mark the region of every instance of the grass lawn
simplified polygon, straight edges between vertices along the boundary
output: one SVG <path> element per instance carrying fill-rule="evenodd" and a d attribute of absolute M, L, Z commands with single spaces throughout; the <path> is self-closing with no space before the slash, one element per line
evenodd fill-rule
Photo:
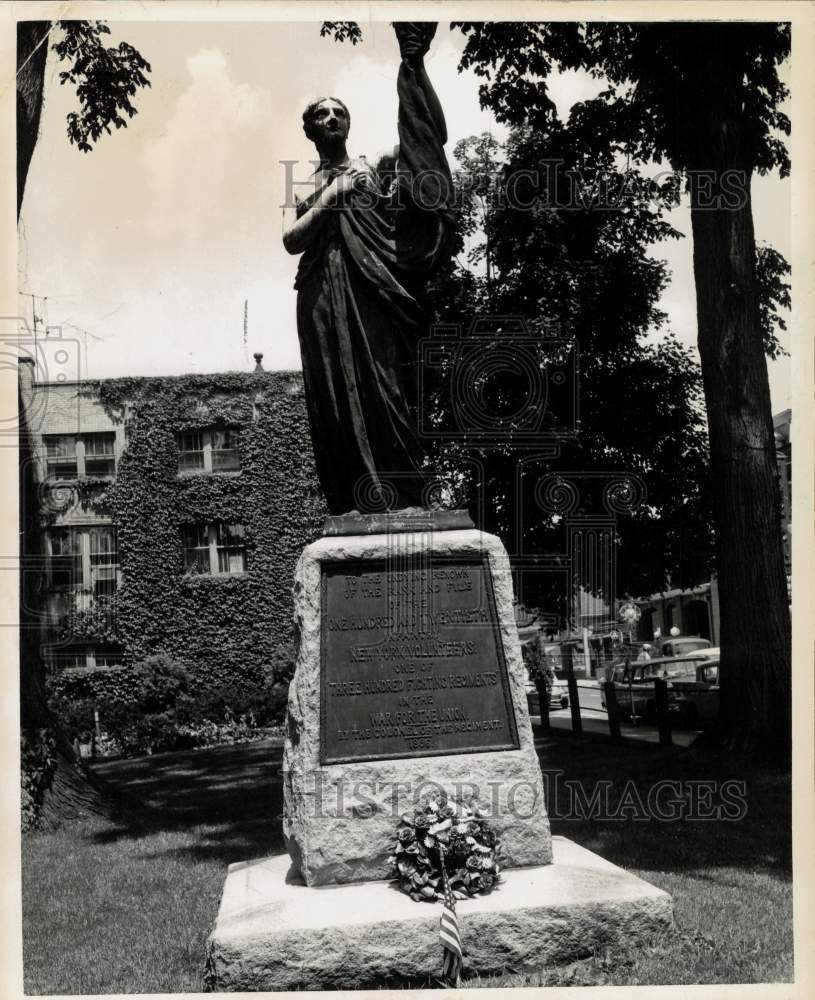
<path fill-rule="evenodd" d="M 265 743 L 106 763 L 96 771 L 123 796 L 118 819 L 75 822 L 57 831 L 27 835 L 23 841 L 23 926 L 26 993 L 103 993 L 200 991 L 206 939 L 215 918 L 228 863 L 282 852 L 280 751 Z M 702 750 L 665 750 L 646 744 L 615 746 L 558 735 L 540 747 L 553 829 L 673 894 L 677 928 L 637 950 L 587 956 L 569 966 L 467 981 L 469 986 L 786 982 L 792 979 L 792 904 L 789 776 L 752 759 L 721 758 Z M 635 797 L 647 802 L 648 791 L 658 779 L 679 780 L 686 801 L 708 802 L 696 781 L 744 780 L 746 814 L 740 820 L 685 818 L 670 822 L 636 817 Z M 612 815 L 589 817 L 575 809 L 575 783 L 588 801 L 600 781 Z M 621 802 L 632 807 L 613 815 Z"/>

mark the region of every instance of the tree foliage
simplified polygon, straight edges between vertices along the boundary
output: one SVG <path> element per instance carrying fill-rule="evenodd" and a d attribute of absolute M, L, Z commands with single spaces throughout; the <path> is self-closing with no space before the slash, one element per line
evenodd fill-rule
<path fill-rule="evenodd" d="M 588 148 L 570 129 L 553 118 L 544 128 L 515 127 L 504 150 L 488 135 L 466 139 L 456 148 L 459 233 L 482 240 L 436 280 L 430 297 L 438 319 L 468 327 L 474 316 L 523 316 L 528 330 L 546 346 L 547 338 L 579 345 L 579 434 L 561 443 L 559 456 L 535 460 L 513 440 L 480 451 L 441 439 L 436 457 L 442 468 L 463 470 L 476 453 L 483 467 L 483 477 L 469 480 L 470 502 L 474 509 L 483 490 L 485 525 L 530 557 L 564 553 L 563 519 L 542 509 L 533 484 L 554 471 L 577 482 L 589 471 L 595 482 L 581 481 L 586 506 L 601 506 L 599 473 L 630 473 L 646 485 L 647 502 L 619 519 L 620 542 L 616 551 L 619 589 L 634 594 L 654 592 L 670 584 L 691 586 L 708 575 L 711 563 L 710 490 L 699 366 L 690 353 L 666 332 L 667 320 L 658 303 L 669 278 L 667 265 L 649 254 L 651 244 L 680 236 L 663 217 L 678 195 L 670 179 L 653 187 L 641 173 L 618 165 L 613 155 Z M 491 377 L 483 388 L 499 412 L 519 412 L 529 386 L 512 375 Z M 529 572 L 524 600 L 552 609 L 553 591 L 546 574 Z M 455 402 L 442 394 L 438 406 L 450 408 Z M 602 209 L 613 192 L 617 207 Z M 524 483 L 517 474 L 522 466 L 531 480 Z M 486 341 L 482 346 L 486 364 L 491 352 Z M 490 259 L 492 275 L 482 266 Z"/>
<path fill-rule="evenodd" d="M 48 48 L 50 44 L 59 61 L 68 64 L 59 74 L 60 83 L 75 85 L 80 110 L 68 112 L 67 121 L 68 140 L 84 152 L 89 152 L 101 135 L 126 126 L 137 110 L 133 101 L 139 89 L 149 86 L 150 65 L 132 45 L 123 41 L 115 46 L 105 46 L 103 37 L 110 34 L 109 26 L 101 21 L 18 22 L 17 41 L 17 211 L 19 217 L 29 168 L 38 137 Z"/>
<path fill-rule="evenodd" d="M 538 125 L 555 114 L 545 78 L 552 69 L 584 69 L 610 83 L 596 99 L 579 104 L 573 112 L 575 126 L 613 147 L 622 148 L 639 161 L 668 159 L 677 171 L 711 165 L 723 137 L 716 138 L 718 118 L 710 103 L 711 62 L 726 71 L 728 87 L 717 98 L 737 109 L 740 122 L 738 141 L 740 159 L 747 168 L 763 172 L 778 166 L 783 176 L 789 172 L 789 158 L 781 135 L 789 135 L 791 122 L 780 106 L 789 94 L 776 69 L 790 52 L 790 25 L 783 22 L 668 22 L 655 23 L 497 22 L 460 22 L 455 25 L 467 37 L 460 68 L 470 68 L 486 81 L 480 88 L 481 103 L 505 123 Z"/>
<path fill-rule="evenodd" d="M 337 21 L 339 22 L 327 21 L 321 25 L 320 33 L 322 37 L 330 36 L 336 41 L 342 42 L 348 40 L 354 45 L 361 41 L 362 37 L 362 33 L 359 25 L 355 22 Z"/>
<path fill-rule="evenodd" d="M 105 46 L 103 36 L 111 34 L 108 25 L 100 21 L 60 21 L 61 36 L 53 43 L 52 48 L 60 61 L 69 65 L 59 73 L 60 84 L 70 83 L 75 86 L 80 105 L 79 112 L 70 112 L 67 117 L 69 141 L 84 152 L 88 152 L 103 133 L 111 134 L 111 127 L 118 129 L 126 127 L 127 122 L 138 112 L 132 101 L 140 88 L 151 86 L 147 76 L 152 67 L 133 46 L 126 42 L 121 42 L 116 46 Z"/>

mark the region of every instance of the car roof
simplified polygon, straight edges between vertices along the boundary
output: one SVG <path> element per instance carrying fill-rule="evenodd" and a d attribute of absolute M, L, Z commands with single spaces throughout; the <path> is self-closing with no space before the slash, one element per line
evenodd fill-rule
<path fill-rule="evenodd" d="M 704 637 L 687 635 L 681 635 L 677 636 L 665 636 L 656 641 L 661 645 L 664 645 L 670 642 L 672 643 L 683 644 L 691 642 L 700 642 L 709 643 L 710 641 Z"/>

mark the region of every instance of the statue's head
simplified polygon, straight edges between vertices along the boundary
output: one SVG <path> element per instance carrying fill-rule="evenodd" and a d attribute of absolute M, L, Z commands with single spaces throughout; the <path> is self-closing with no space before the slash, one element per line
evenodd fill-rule
<path fill-rule="evenodd" d="M 343 141 L 347 138 L 350 128 L 350 114 L 345 104 L 336 97 L 322 97 L 310 103 L 303 112 L 303 129 L 306 137 L 319 146 L 331 145 L 339 141 Z"/>

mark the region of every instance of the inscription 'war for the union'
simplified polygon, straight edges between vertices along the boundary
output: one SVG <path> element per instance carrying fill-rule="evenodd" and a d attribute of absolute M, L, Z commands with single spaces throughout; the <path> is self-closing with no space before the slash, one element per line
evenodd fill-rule
<path fill-rule="evenodd" d="M 323 567 L 322 689 L 321 740 L 323 763 L 393 757 L 517 748 L 517 732 L 487 566 L 478 558 L 462 558 L 414 572 L 382 570 L 370 562 Z"/>

